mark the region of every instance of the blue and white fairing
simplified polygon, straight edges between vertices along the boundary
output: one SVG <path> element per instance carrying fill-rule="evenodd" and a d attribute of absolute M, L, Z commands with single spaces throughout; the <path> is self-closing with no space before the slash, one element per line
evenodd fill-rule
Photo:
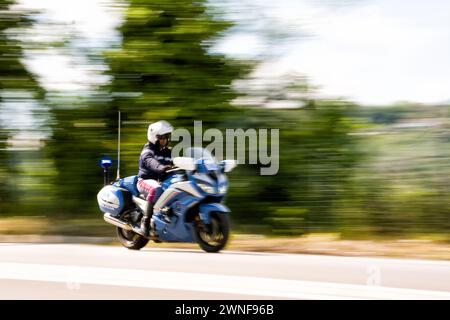
<path fill-rule="evenodd" d="M 186 222 L 186 215 L 191 207 L 198 205 L 200 219 L 206 224 L 210 223 L 210 216 L 212 212 L 227 213 L 231 211 L 222 203 L 226 195 L 228 187 L 228 179 L 223 173 L 221 168 L 217 165 L 215 160 L 209 153 L 205 154 L 205 150 L 201 148 L 201 157 L 195 158 L 196 171 L 186 171 L 187 180 L 181 174 L 174 174 L 167 178 L 162 184 L 163 192 L 154 206 L 154 218 L 156 230 L 161 240 L 168 241 L 195 242 L 193 222 Z M 171 218 L 171 223 L 167 223 L 161 220 L 162 209 L 172 208 L 173 214 Z"/>

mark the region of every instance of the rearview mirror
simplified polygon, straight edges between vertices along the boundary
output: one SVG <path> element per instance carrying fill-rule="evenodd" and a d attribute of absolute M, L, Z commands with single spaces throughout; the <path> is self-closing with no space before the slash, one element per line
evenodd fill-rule
<path fill-rule="evenodd" d="M 234 169 L 237 165 L 237 162 L 234 160 L 225 160 L 221 161 L 221 167 L 222 167 L 224 172 L 229 172 Z"/>
<path fill-rule="evenodd" d="M 173 160 L 173 162 L 175 166 L 180 168 L 181 169 L 191 171 L 195 170 L 196 167 L 194 159 L 189 157 L 175 157 Z"/>

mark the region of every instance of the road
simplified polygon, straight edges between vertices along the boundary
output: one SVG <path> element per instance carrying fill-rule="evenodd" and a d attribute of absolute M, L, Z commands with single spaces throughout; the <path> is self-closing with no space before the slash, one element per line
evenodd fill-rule
<path fill-rule="evenodd" d="M 218 254 L 209 254 L 199 250 L 158 249 L 155 243 L 140 251 L 131 251 L 122 247 L 70 244 L 34 244 L 0 243 L 0 299 L 186 299 L 190 300 L 203 299 L 402 299 L 450 299 L 450 262 L 376 258 L 363 258 L 294 254 L 259 253 L 224 251 Z"/>

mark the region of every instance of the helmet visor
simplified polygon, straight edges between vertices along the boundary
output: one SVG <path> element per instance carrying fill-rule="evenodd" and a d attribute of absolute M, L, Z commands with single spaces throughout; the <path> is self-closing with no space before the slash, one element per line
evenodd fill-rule
<path fill-rule="evenodd" d="M 171 135 L 170 133 L 166 133 L 168 134 L 158 135 L 156 136 L 158 140 L 163 140 L 165 139 L 170 140 Z"/>

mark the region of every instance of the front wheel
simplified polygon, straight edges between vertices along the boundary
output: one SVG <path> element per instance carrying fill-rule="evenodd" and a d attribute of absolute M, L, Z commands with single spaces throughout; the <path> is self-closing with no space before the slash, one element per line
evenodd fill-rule
<path fill-rule="evenodd" d="M 125 247 L 131 250 L 139 250 L 144 247 L 149 241 L 148 239 L 132 231 L 125 230 L 119 227 L 117 227 L 117 236 L 121 244 Z"/>
<path fill-rule="evenodd" d="M 198 222 L 195 226 L 195 235 L 196 241 L 203 250 L 211 253 L 218 252 L 224 248 L 228 240 L 229 234 L 229 218 L 228 214 L 218 213 L 211 213 L 211 223 L 207 225 Z"/>

